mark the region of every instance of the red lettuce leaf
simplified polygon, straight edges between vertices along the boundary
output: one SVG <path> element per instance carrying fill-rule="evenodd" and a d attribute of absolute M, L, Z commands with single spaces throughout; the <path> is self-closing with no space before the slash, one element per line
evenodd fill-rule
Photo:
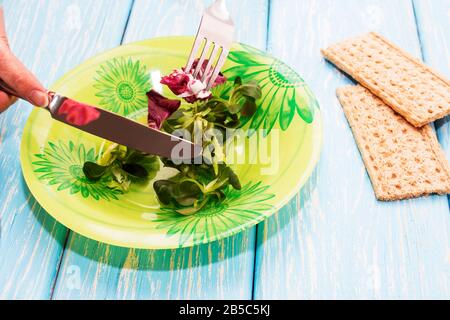
<path fill-rule="evenodd" d="M 182 71 L 176 70 L 174 70 L 171 74 L 162 78 L 161 83 L 162 84 L 167 85 L 172 92 L 176 95 L 180 95 L 187 92 L 189 90 L 188 85 L 191 79 L 191 77 L 187 74 Z"/>
<path fill-rule="evenodd" d="M 160 129 L 164 121 L 172 115 L 176 111 L 177 111 L 181 104 L 181 101 L 177 100 L 172 100 L 165 97 L 161 95 L 157 92 L 153 90 L 147 93 L 148 101 L 148 126 L 155 129 Z"/>
<path fill-rule="evenodd" d="M 222 73 L 219 73 L 212 87 L 215 87 L 224 83 L 228 80 L 227 79 Z M 209 61 L 208 59 L 205 59 L 200 69 L 199 73 L 198 78 L 202 78 L 204 74 L 206 68 Z M 199 59 L 196 59 L 193 64 L 190 73 L 193 73 L 197 67 L 199 62 Z M 214 68 L 210 68 L 209 75 L 207 76 L 210 76 L 214 70 Z"/>
<path fill-rule="evenodd" d="M 195 103 L 196 101 L 209 99 L 212 95 L 210 91 L 206 90 L 206 85 L 199 80 L 193 78 L 193 74 L 198 65 L 199 61 L 197 58 L 194 62 L 190 73 L 186 73 L 184 67 L 180 70 L 175 70 L 169 75 L 162 78 L 161 84 L 167 85 L 172 92 L 179 97 L 185 99 L 189 103 Z M 228 80 L 220 73 L 217 78 L 213 86 L 214 87 L 224 83 Z M 206 59 L 199 70 L 198 79 L 202 78 L 205 72 L 208 62 Z M 211 67 L 207 79 L 211 76 L 214 70 Z"/>

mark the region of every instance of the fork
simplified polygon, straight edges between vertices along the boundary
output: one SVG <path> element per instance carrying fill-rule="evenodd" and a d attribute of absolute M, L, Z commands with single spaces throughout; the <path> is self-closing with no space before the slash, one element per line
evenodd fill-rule
<path fill-rule="evenodd" d="M 193 77 L 200 80 L 206 84 L 206 89 L 210 91 L 218 75 L 226 60 L 233 41 L 234 31 L 235 27 L 226 6 L 225 0 L 216 0 L 212 5 L 205 10 L 200 25 L 188 62 L 185 69 L 185 72 L 192 73 Z M 192 72 L 194 62 L 198 56 L 200 50 L 201 52 L 200 57 L 197 65 L 194 71 Z M 203 74 L 199 74 L 206 59 L 209 60 Z M 214 61 L 218 62 L 213 66 Z"/>

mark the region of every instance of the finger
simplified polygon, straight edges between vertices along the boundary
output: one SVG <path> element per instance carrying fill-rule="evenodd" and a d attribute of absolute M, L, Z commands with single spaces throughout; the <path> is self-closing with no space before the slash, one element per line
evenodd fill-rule
<path fill-rule="evenodd" d="M 12 53 L 9 49 L 7 42 L 6 34 L 4 26 L 3 13 L 0 8 L 0 78 L 15 90 L 19 95 L 35 105 L 40 106 L 48 106 L 48 96 L 45 89 L 36 78 Z"/>
<path fill-rule="evenodd" d="M 38 106 L 48 106 L 48 96 L 45 89 L 31 72 L 10 52 L 0 52 L 0 77 L 17 92 L 19 96 Z"/>
<path fill-rule="evenodd" d="M 15 97 L 12 97 L 3 92 L 0 91 L 0 113 L 4 111 L 10 106 L 17 100 Z"/>
<path fill-rule="evenodd" d="M 4 21 L 4 17 L 3 10 L 0 5 L 0 42 L 2 42 L 7 45 L 8 43 L 6 35 L 6 31 Z"/>

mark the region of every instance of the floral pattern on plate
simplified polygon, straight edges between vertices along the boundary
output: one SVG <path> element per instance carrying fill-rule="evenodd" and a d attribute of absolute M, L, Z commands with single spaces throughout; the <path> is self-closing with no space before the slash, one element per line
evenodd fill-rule
<path fill-rule="evenodd" d="M 263 94 L 258 110 L 251 120 L 249 129 L 257 130 L 264 129 L 268 135 L 278 121 L 280 127 L 284 132 L 288 129 L 296 114 L 308 124 L 312 123 L 314 119 L 314 110 L 319 108 L 318 102 L 305 82 L 294 70 L 284 63 L 277 59 L 272 57 L 261 51 L 246 45 L 240 44 L 240 49 L 231 51 L 228 58 L 231 63 L 224 69 L 223 73 L 228 79 L 232 81 L 239 76 L 245 81 L 256 80 L 261 87 Z"/>
<path fill-rule="evenodd" d="M 152 221 L 158 224 L 157 229 L 167 230 L 167 236 L 180 236 L 179 244 L 181 248 L 187 241 L 192 241 L 195 243 L 205 243 L 212 239 L 218 238 L 222 234 L 240 227 L 244 229 L 246 225 L 256 219 L 263 220 L 266 212 L 274 207 L 269 201 L 275 196 L 268 192 L 269 186 L 265 186 L 260 182 L 256 183 L 249 183 L 242 187 L 242 190 L 238 191 L 230 188 L 226 192 L 226 198 L 222 203 L 218 203 L 209 204 L 197 214 L 188 216 L 182 216 L 174 210 L 162 208 L 160 212 L 156 214 L 157 217 Z"/>
<path fill-rule="evenodd" d="M 97 91 L 96 96 L 100 98 L 100 106 L 110 111 L 126 116 L 134 112 L 147 107 L 146 93 L 150 90 L 150 76 L 147 71 L 147 67 L 139 61 L 134 61 L 130 58 L 115 58 L 106 62 L 99 67 L 95 80 L 94 87 Z"/>
<path fill-rule="evenodd" d="M 76 145 L 71 141 L 67 142 L 59 141 L 55 143 L 48 141 L 48 146 L 39 154 L 34 155 L 38 159 L 32 163 L 35 167 L 34 172 L 38 174 L 38 178 L 50 186 L 55 186 L 57 191 L 63 191 L 68 190 L 71 195 L 81 194 L 85 198 L 91 197 L 96 200 L 117 200 L 119 195 L 123 193 L 116 189 L 109 188 L 104 181 L 93 182 L 89 181 L 85 176 L 83 172 L 83 166 L 86 161 L 96 161 L 96 156 L 94 148 L 87 149 L 83 144 Z"/>

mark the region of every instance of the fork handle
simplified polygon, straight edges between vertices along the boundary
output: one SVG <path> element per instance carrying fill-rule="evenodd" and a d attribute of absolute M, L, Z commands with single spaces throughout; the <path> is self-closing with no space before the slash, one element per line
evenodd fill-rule
<path fill-rule="evenodd" d="M 226 1 L 224 0 L 215 0 L 214 5 L 213 3 L 210 7 L 210 9 L 215 16 L 223 20 L 228 20 L 230 17 L 230 15 L 226 5 Z"/>

